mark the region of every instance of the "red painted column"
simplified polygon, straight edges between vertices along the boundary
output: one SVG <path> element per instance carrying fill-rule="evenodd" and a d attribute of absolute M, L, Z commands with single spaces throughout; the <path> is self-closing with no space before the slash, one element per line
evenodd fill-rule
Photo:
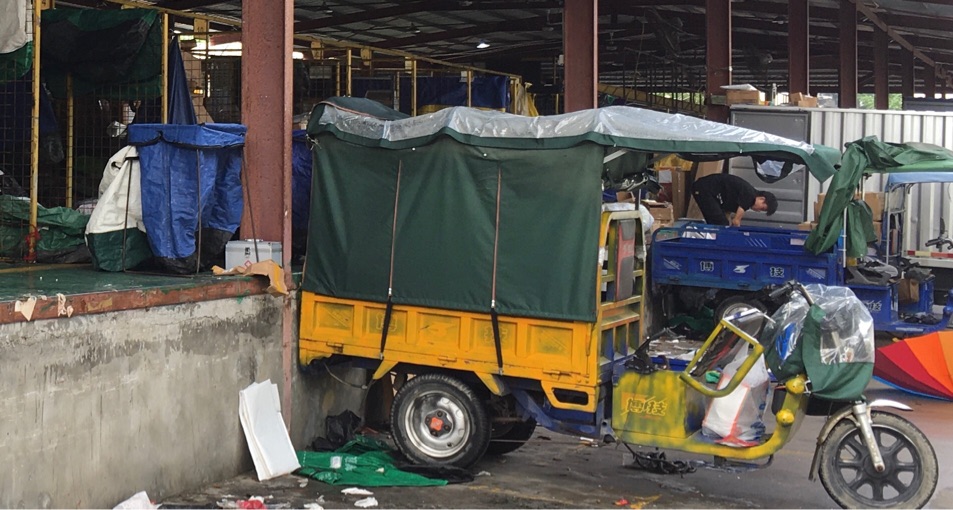
<path fill-rule="evenodd" d="M 246 200 L 241 228 L 243 237 L 285 242 L 286 235 L 290 235 L 290 198 L 291 164 L 292 72 L 292 26 L 293 0 L 273 0 L 266 2 L 243 2 L 242 119 L 248 129 L 244 153 Z M 282 246 L 285 255 L 290 254 L 290 241 Z"/>
<path fill-rule="evenodd" d="M 291 269 L 291 192 L 292 51 L 293 0 L 242 1 L 242 119 L 247 128 L 246 144 L 244 150 L 244 171 L 245 201 L 241 227 L 242 237 L 282 242 L 285 286 L 292 288 Z M 282 356 L 283 378 L 281 386 L 282 414 L 286 425 L 290 430 L 292 407 L 292 377 L 294 373 L 294 297 L 287 296 L 282 309 Z"/>
<path fill-rule="evenodd" d="M 873 37 L 874 57 L 874 82 L 875 108 L 883 110 L 888 109 L 889 105 L 889 78 L 888 45 L 889 40 L 887 33 L 878 27 L 874 27 Z"/>
<path fill-rule="evenodd" d="M 854 108 L 857 104 L 857 19 L 856 5 L 849 1 L 843 0 L 840 3 L 839 16 L 839 106 L 843 108 Z"/>
<path fill-rule="evenodd" d="M 566 0 L 563 9 L 563 42 L 564 64 L 565 112 L 569 112 L 594 108 L 598 105 L 596 91 L 598 79 L 597 33 L 598 15 L 598 0 Z"/>
<path fill-rule="evenodd" d="M 931 99 L 935 98 L 936 94 L 936 76 L 935 67 L 925 66 L 924 77 L 924 93 L 926 97 Z"/>
<path fill-rule="evenodd" d="M 732 65 L 731 50 L 732 46 L 731 7 L 730 0 L 706 0 L 706 62 L 707 66 L 706 85 L 708 100 L 707 119 L 723 122 L 728 122 L 728 107 L 723 105 L 712 105 L 710 98 L 714 95 L 722 95 L 726 92 L 720 86 L 731 84 L 732 76 Z"/>
<path fill-rule="evenodd" d="M 902 49 L 901 54 L 901 92 L 903 97 L 913 97 L 914 93 L 915 75 L 915 68 L 913 53 L 905 49 Z"/>
<path fill-rule="evenodd" d="M 808 0 L 791 0 L 788 4 L 788 92 L 792 93 L 796 92 L 809 93 L 809 9 Z"/>

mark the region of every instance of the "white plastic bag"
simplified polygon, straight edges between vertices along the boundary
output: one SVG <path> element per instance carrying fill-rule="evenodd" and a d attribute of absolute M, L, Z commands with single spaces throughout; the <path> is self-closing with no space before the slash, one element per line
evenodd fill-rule
<path fill-rule="evenodd" d="M 769 377 L 763 356 L 759 357 L 736 389 L 724 397 L 712 399 L 702 424 L 702 431 L 704 435 L 715 439 L 717 443 L 740 447 L 756 446 L 765 430 L 762 418 L 766 404 L 769 388 Z M 718 389 L 724 388 L 735 374 L 748 355 L 746 345 L 724 369 L 718 384 Z"/>

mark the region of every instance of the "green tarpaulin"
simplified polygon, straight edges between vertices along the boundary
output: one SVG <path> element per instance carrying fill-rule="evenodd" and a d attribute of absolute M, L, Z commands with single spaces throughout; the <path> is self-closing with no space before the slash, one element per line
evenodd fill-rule
<path fill-rule="evenodd" d="M 73 94 L 77 97 L 93 94 L 102 99 L 142 99 L 160 97 L 162 90 L 162 27 L 157 10 L 150 9 L 95 10 L 91 9 L 56 8 L 44 11 L 42 17 L 42 68 L 45 80 L 52 95 L 58 98 L 67 97 L 66 82 L 67 75 L 72 76 Z"/>
<path fill-rule="evenodd" d="M 526 117 L 466 108 L 452 108 L 412 118 L 400 118 L 371 100 L 333 99 L 315 107 L 307 130 L 315 145 L 309 242 L 303 289 L 328 296 L 386 302 L 390 292 L 394 303 L 489 313 L 494 297 L 499 314 L 592 322 L 596 315 L 596 275 L 599 268 L 598 239 L 604 157 L 622 147 L 643 152 L 677 153 L 698 160 L 755 155 L 804 163 L 822 180 L 833 173 L 833 151 L 746 129 L 688 117 L 625 107 L 612 107 L 551 117 Z"/>
<path fill-rule="evenodd" d="M 447 484 L 447 480 L 433 479 L 400 470 L 394 466 L 394 460 L 390 453 L 391 449 L 381 442 L 362 436 L 358 436 L 335 452 L 298 451 L 297 456 L 301 467 L 295 474 L 309 477 L 331 485 L 348 485 L 366 487 L 411 486 L 442 486 Z"/>
<path fill-rule="evenodd" d="M 929 144 L 893 144 L 882 142 L 876 137 L 867 137 L 848 144 L 841 162 L 840 169 L 833 177 L 825 199 L 817 227 L 808 236 L 805 247 L 814 253 L 820 253 L 832 248 L 844 227 L 844 211 L 847 210 L 847 256 L 858 257 L 866 254 L 867 243 L 877 239 L 873 232 L 871 212 L 863 201 L 852 199 L 865 173 L 922 172 L 939 172 L 953 170 L 953 151 Z"/>
<path fill-rule="evenodd" d="M 32 67 L 33 53 L 33 44 L 31 42 L 12 52 L 4 54 L 0 54 L 0 83 L 11 81 L 23 78 Z"/>
<path fill-rule="evenodd" d="M 62 207 L 48 208 L 38 206 L 37 220 L 38 236 L 36 246 L 37 253 L 41 260 L 72 251 L 85 244 L 84 233 L 89 217 L 69 208 Z M 30 230 L 30 200 L 19 197 L 0 195 L 0 256 L 18 259 L 24 258 L 27 254 L 27 241 Z"/>

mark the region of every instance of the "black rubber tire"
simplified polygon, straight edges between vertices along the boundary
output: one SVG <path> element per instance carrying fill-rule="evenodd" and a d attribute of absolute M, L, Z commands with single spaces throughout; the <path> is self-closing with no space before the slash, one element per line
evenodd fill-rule
<path fill-rule="evenodd" d="M 395 395 L 391 413 L 391 425 L 393 437 L 399 450 L 414 463 L 448 465 L 466 468 L 478 461 L 484 454 L 490 442 L 491 426 L 487 411 L 482 400 L 472 388 L 457 378 L 443 374 L 422 374 L 409 379 Z M 436 436 L 432 429 L 435 417 L 439 417 L 442 423 L 450 428 L 441 430 L 442 436 Z"/>
<path fill-rule="evenodd" d="M 834 501 L 843 508 L 922 508 L 931 498 L 938 482 L 938 464 L 935 452 L 924 434 L 910 422 L 894 414 L 874 411 L 872 415 L 874 435 L 883 456 L 886 467 L 884 473 L 876 473 L 871 466 L 868 452 L 859 431 L 852 421 L 846 419 L 836 425 L 822 446 L 819 474 L 823 486 Z"/>
<path fill-rule="evenodd" d="M 746 308 L 755 308 L 763 312 L 767 310 L 764 304 L 758 300 L 754 299 L 742 294 L 731 296 L 721 301 L 716 308 L 714 314 L 714 318 L 720 321 L 726 314 L 735 313 Z"/>
<path fill-rule="evenodd" d="M 486 455 L 503 455 L 515 451 L 524 445 L 532 436 L 537 426 L 537 422 L 533 419 L 525 421 L 517 422 L 507 426 L 505 431 L 492 437 L 486 451 Z"/>
<path fill-rule="evenodd" d="M 755 308 L 764 313 L 766 309 L 765 305 L 758 300 L 752 298 L 743 294 L 729 297 L 721 301 L 715 309 L 714 319 L 720 322 L 725 316 L 734 314 L 749 308 Z M 751 327 L 746 327 L 745 330 L 754 337 L 757 338 L 766 321 L 763 320 L 751 323 Z"/>

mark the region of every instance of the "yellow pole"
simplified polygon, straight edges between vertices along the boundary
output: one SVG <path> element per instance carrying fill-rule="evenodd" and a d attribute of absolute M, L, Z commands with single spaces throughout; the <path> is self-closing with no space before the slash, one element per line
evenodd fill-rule
<path fill-rule="evenodd" d="M 401 100 L 401 94 L 400 79 L 401 71 L 395 71 L 395 82 L 394 86 L 395 90 L 395 97 L 394 99 L 396 103 L 396 109 L 400 110 Z"/>
<path fill-rule="evenodd" d="M 411 101 L 411 116 L 417 116 L 417 63 L 416 59 L 411 59 L 411 69 L 412 85 L 411 92 L 412 96 Z"/>
<path fill-rule="evenodd" d="M 74 118 L 75 110 L 74 101 L 72 75 L 67 73 L 67 125 L 66 148 L 66 207 L 73 208 L 74 165 Z"/>
<path fill-rule="evenodd" d="M 161 123 L 168 123 L 168 86 L 169 70 L 168 66 L 169 50 L 169 15 L 165 12 L 162 16 L 162 76 L 162 94 Z"/>
<path fill-rule="evenodd" d="M 346 67 L 346 96 L 350 97 L 352 94 L 352 49 L 348 48 L 346 51 L 346 60 L 347 58 Z"/>
<path fill-rule="evenodd" d="M 30 186 L 30 212 L 27 260 L 35 261 L 38 232 L 37 226 L 38 220 L 38 181 L 39 159 L 39 127 L 41 80 L 40 74 L 41 54 L 41 19 L 42 5 L 40 1 L 34 0 L 32 21 L 33 35 L 33 58 L 32 89 L 33 99 L 31 123 L 31 163 Z"/>
<path fill-rule="evenodd" d="M 467 83 L 467 106 L 472 108 L 472 87 L 473 75 L 472 70 L 467 70 L 467 77 L 466 75 Z"/>
<path fill-rule="evenodd" d="M 339 61 L 335 65 L 335 78 L 336 76 L 335 85 L 335 96 L 341 96 L 341 67 Z"/>

